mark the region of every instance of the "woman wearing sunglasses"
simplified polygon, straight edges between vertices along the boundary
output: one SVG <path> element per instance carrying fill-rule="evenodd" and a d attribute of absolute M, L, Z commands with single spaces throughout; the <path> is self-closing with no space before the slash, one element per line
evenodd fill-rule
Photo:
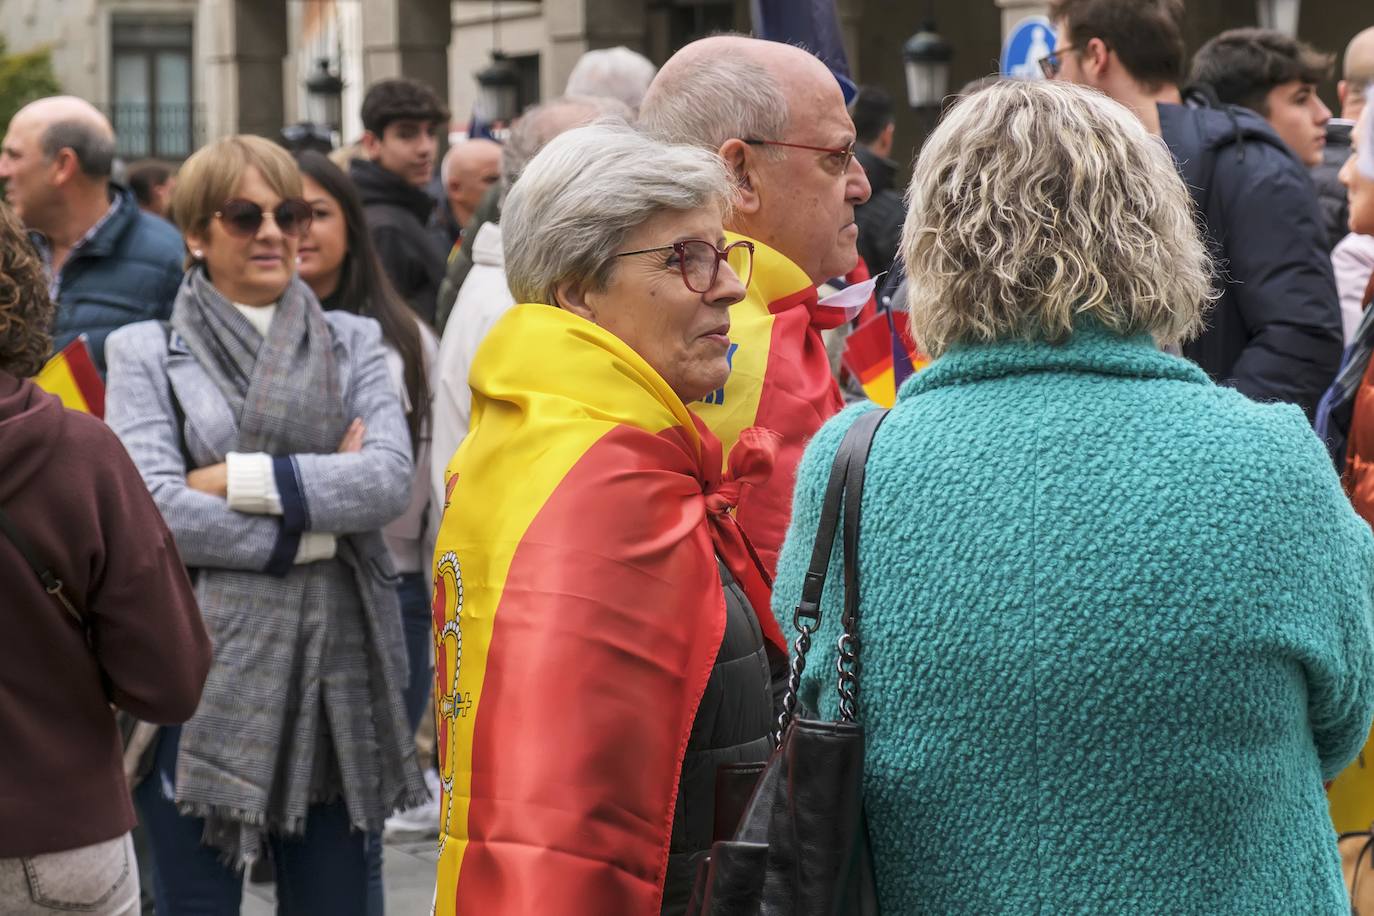
<path fill-rule="evenodd" d="M 150 322 L 129 326 L 110 337 L 107 419 L 132 456 L 195 576 L 198 599 L 214 645 L 215 660 L 198 711 L 183 727 L 162 732 L 152 775 L 136 793 L 156 858 L 159 913 L 238 914 L 244 865 L 269 851 L 277 869 L 278 913 L 363 914 L 366 896 L 365 831 L 378 831 L 389 811 L 425 798 L 402 701 L 405 668 L 395 575 L 380 529 L 406 509 L 412 468 L 404 413 L 389 374 L 378 323 L 343 311 L 327 312 L 294 270 L 299 243 L 311 217 L 296 164 L 285 151 L 264 139 L 237 135 L 203 148 L 184 164 L 170 208 L 191 255 L 169 326 Z"/>
<path fill-rule="evenodd" d="M 720 764 L 765 761 L 774 714 L 771 684 L 786 666 L 779 632 L 767 608 L 768 586 L 730 511 L 743 486 L 767 478 L 773 441 L 763 430 L 744 430 L 724 476 L 720 442 L 684 405 L 719 392 L 735 360 L 760 357 L 733 350 L 728 307 L 743 298 L 753 262 L 751 242 L 730 243 L 722 229 L 733 186 L 717 156 L 699 149 L 661 144 L 628 128 L 599 125 L 571 130 L 554 139 L 530 162 L 510 191 L 501 218 L 507 277 L 517 303 L 491 328 L 472 364 L 473 427 L 448 468 L 448 503 L 436 548 L 435 620 L 443 823 L 436 900 L 437 914 L 619 914 L 641 916 L 684 911 L 697 864 L 729 816 L 717 819 L 716 788 Z"/>

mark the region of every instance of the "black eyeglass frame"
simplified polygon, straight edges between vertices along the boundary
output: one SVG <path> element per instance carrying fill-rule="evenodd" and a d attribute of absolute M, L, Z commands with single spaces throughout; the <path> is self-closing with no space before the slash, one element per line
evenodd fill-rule
<path fill-rule="evenodd" d="M 665 245 L 631 251 L 615 253 L 613 257 L 621 257 L 645 254 L 671 250 L 677 254 L 680 260 L 678 268 L 684 284 L 689 291 L 700 294 L 706 293 L 715 286 L 721 263 L 728 263 L 729 254 L 736 249 L 746 250 L 749 255 L 749 265 L 748 276 L 739 276 L 742 285 L 748 287 L 752 277 L 755 249 L 753 242 L 746 240 L 741 240 L 728 244 L 723 249 L 704 239 L 693 238 L 681 240 Z M 701 244 L 711 249 L 715 256 L 709 281 L 705 289 L 697 289 L 693 287 L 687 276 L 686 246 L 690 244 Z"/>
<path fill-rule="evenodd" d="M 1037 63 L 1045 79 L 1054 80 L 1062 70 L 1062 63 L 1061 56 L 1070 53 L 1081 53 L 1087 46 L 1075 46 L 1071 45 L 1061 49 L 1057 48 L 1046 55 L 1038 59 Z"/>

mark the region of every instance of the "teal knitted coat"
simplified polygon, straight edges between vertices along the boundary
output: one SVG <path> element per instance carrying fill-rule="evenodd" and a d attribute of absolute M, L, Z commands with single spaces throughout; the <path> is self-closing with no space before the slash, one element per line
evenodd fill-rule
<path fill-rule="evenodd" d="M 924 913 L 1349 914 L 1322 785 L 1358 753 L 1374 715 L 1374 536 L 1351 509 L 1319 441 L 1296 406 L 1258 404 L 1213 383 L 1193 364 L 1158 351 L 1146 335 L 1126 340 L 1093 325 L 1059 345 L 1018 341 L 957 347 L 905 384 L 872 449 L 863 501 L 860 716 L 867 730 L 866 800 L 884 916 Z M 799 468 L 792 524 L 780 560 L 773 608 L 788 635 L 832 458 L 846 429 L 866 407 L 856 405 L 819 431 Z M 803 678 L 802 703 L 836 716 L 834 657 L 841 579 L 837 538 L 820 632 Z"/>

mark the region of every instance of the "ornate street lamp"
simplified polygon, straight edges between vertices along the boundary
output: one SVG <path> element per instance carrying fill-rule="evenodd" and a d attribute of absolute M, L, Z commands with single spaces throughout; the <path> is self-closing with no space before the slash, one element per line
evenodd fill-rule
<path fill-rule="evenodd" d="M 1275 30 L 1290 37 L 1297 36 L 1301 0 L 1257 0 L 1257 17 L 1261 27 Z"/>
<path fill-rule="evenodd" d="M 310 121 L 330 131 L 342 128 L 342 94 L 345 84 L 338 74 L 330 69 L 328 58 L 320 58 L 317 62 L 317 69 L 305 82 L 307 97 L 307 111 Z"/>
<path fill-rule="evenodd" d="M 916 109 L 940 108 L 948 91 L 950 63 L 953 54 L 953 47 L 937 33 L 933 19 L 927 19 L 919 31 L 909 38 L 903 47 L 903 55 L 909 104 Z"/>
<path fill-rule="evenodd" d="M 519 114 L 519 89 L 520 81 L 517 69 L 501 51 L 492 51 L 492 63 L 475 74 L 479 89 L 474 112 L 477 119 L 488 124 L 496 123 L 507 124 Z"/>

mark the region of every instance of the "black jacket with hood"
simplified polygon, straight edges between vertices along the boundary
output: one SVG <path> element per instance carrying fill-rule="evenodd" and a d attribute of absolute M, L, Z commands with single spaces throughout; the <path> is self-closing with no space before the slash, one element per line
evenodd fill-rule
<path fill-rule="evenodd" d="M 173 539 L 134 464 L 115 435 L 99 419 L 64 409 L 57 398 L 0 370 L 0 505 L 43 564 L 54 572 L 90 630 L 92 646 L 86 644 L 81 629 L 51 596 L 11 542 L 0 534 L 0 794 L 0 859 L 74 849 L 117 837 L 133 827 L 134 816 L 122 764 L 122 749 L 110 702 L 151 723 L 180 723 L 195 713 L 211 660 L 211 647 L 192 589 Z"/>
<path fill-rule="evenodd" d="M 370 234 L 386 273 L 399 294 L 421 318 L 433 326 L 439 287 L 444 277 L 448 251 L 441 241 L 434 224 L 436 204 L 432 196 L 423 188 L 417 188 L 373 162 L 359 159 L 351 162 L 350 175 L 359 192 Z"/>
<path fill-rule="evenodd" d="M 1339 300 L 1326 247 L 1326 229 L 1308 172 L 1263 119 L 1244 108 L 1212 105 L 1201 93 L 1188 93 L 1186 105 L 1158 104 L 1161 132 L 1205 222 L 1206 235 L 1222 281 L 1222 295 L 1207 315 L 1206 330 L 1182 349 L 1218 383 L 1231 386 L 1255 400 L 1298 403 L 1312 419 L 1317 403 L 1339 368 L 1343 340 Z"/>
<path fill-rule="evenodd" d="M 889 270 L 896 258 L 906 212 L 901 193 L 895 186 L 897 163 L 856 144 L 855 153 L 870 183 L 871 195 L 868 201 L 855 207 L 854 219 L 858 227 L 857 249 L 872 275 Z"/>

